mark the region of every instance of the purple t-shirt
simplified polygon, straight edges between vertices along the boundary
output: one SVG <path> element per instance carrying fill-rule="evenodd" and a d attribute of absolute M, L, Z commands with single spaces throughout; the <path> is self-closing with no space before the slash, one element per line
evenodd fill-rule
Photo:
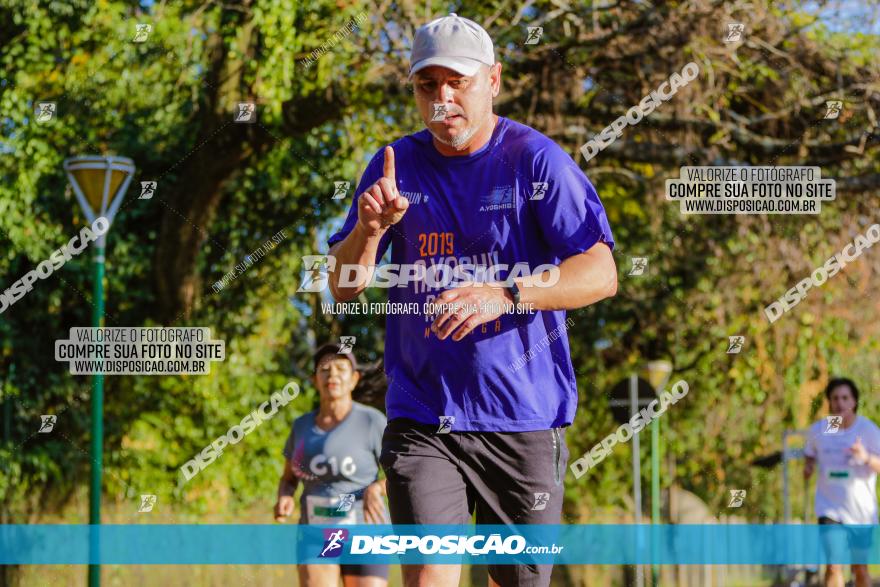
<path fill-rule="evenodd" d="M 566 258 L 585 251 L 601 240 L 613 249 L 614 242 L 605 211 L 592 184 L 574 162 L 555 142 L 532 128 L 500 116 L 491 139 L 480 151 L 464 156 L 447 157 L 438 152 L 427 129 L 393 142 L 398 190 L 411 202 L 405 216 L 381 238 L 377 263 L 391 244 L 391 264 L 417 263 L 474 266 L 527 263 L 532 272 L 541 264 L 557 265 Z M 388 419 L 408 418 L 421 423 L 439 425 L 444 418 L 453 431 L 521 432 L 570 425 L 577 407 L 577 387 L 570 356 L 565 311 L 536 311 L 532 313 L 506 314 L 477 328 L 460 341 L 440 340 L 429 330 L 434 317 L 422 314 L 390 313 L 386 316 L 385 367 L 389 385 L 386 398 Z M 330 246 L 346 238 L 357 222 L 357 197 L 383 174 L 384 146 L 370 161 L 360 181 L 344 226 L 327 241 Z M 428 281 L 417 282 L 389 288 L 389 303 L 416 303 L 420 309 L 449 287 L 431 287 Z M 437 283 L 446 272 L 436 272 L 430 282 Z"/>

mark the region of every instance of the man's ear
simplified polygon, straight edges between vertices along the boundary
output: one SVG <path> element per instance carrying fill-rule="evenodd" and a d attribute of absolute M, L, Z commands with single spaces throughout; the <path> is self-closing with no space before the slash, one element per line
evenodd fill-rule
<path fill-rule="evenodd" d="M 497 62 L 489 68 L 489 79 L 492 89 L 492 98 L 497 97 L 500 92 L 501 76 L 502 65 L 501 62 Z"/>

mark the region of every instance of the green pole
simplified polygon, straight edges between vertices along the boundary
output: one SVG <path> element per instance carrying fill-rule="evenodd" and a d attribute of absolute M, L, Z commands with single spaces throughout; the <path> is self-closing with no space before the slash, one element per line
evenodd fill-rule
<path fill-rule="evenodd" d="M 652 524 L 656 527 L 660 522 L 660 473 L 659 469 L 660 465 L 660 419 L 657 418 L 652 421 L 651 428 L 651 443 L 652 447 L 651 454 L 652 461 L 651 474 L 651 484 Z M 657 587 L 659 584 L 659 566 L 655 563 L 652 568 L 652 586 Z"/>
<path fill-rule="evenodd" d="M 91 455 L 92 461 L 90 486 L 89 523 L 92 527 L 92 531 L 96 532 L 101 522 L 100 517 L 100 508 L 102 477 L 103 421 L 103 373 L 95 373 L 93 377 L 92 385 L 91 408 L 92 431 L 91 440 Z M 104 300 L 103 281 L 105 271 L 103 237 L 96 244 L 93 261 L 94 265 L 93 313 L 92 326 L 96 328 L 101 327 L 104 313 Z M 89 568 L 89 587 L 100 587 L 100 565 L 92 564 Z M 93 538 L 90 545 L 92 556 L 97 556 L 99 547 L 97 534 L 93 534 Z"/>
<path fill-rule="evenodd" d="M 4 391 L 2 402 L 3 402 L 3 437 L 5 442 L 8 443 L 12 440 L 11 432 L 12 428 L 12 400 L 9 396 L 9 388 L 11 387 L 15 371 L 15 365 L 14 363 L 10 365 L 9 373 L 6 379 L 6 384 L 7 388 Z"/>

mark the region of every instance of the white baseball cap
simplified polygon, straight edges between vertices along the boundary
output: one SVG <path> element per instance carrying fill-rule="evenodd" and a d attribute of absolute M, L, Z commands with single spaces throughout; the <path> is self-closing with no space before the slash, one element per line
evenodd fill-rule
<path fill-rule="evenodd" d="M 419 28 L 416 32 L 410 58 L 410 78 L 419 70 L 434 65 L 446 67 L 466 76 L 474 75 L 482 64 L 491 66 L 495 63 L 493 43 L 489 35 L 481 26 L 470 20 L 450 12 L 449 16 L 439 18 Z"/>

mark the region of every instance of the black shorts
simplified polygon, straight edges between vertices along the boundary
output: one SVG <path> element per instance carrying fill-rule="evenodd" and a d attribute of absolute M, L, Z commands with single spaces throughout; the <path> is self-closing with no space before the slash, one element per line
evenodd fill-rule
<path fill-rule="evenodd" d="M 849 560 L 853 564 L 865 564 L 867 560 L 867 555 L 873 543 L 873 526 L 863 527 L 846 526 L 846 528 L 821 530 L 821 536 L 830 564 L 839 564 L 839 560 Z M 818 519 L 819 525 L 842 525 L 842 523 L 824 516 Z"/>
<path fill-rule="evenodd" d="M 389 565 L 385 564 L 340 564 L 340 571 L 342 576 L 366 576 L 379 577 L 387 580 L 389 572 Z M 310 556 L 314 558 L 316 543 L 310 544 L 300 544 L 300 554 L 301 560 Z M 302 564 L 319 564 L 316 562 L 311 563 L 299 563 Z"/>
<path fill-rule="evenodd" d="M 475 511 L 477 524 L 560 524 L 564 488 L 563 481 L 569 456 L 563 428 L 517 433 L 491 432 L 454 432 L 437 434 L 437 425 L 423 425 L 407 419 L 394 419 L 388 423 L 383 436 L 380 462 L 385 472 L 391 519 L 393 524 L 469 524 Z M 545 586 L 549 584 L 552 565 L 489 565 L 489 573 L 496 583 L 505 586 Z"/>
<path fill-rule="evenodd" d="M 389 565 L 385 564 L 340 564 L 340 571 L 342 576 L 366 576 L 379 577 L 387 580 L 389 572 Z M 316 555 L 319 548 L 319 542 L 310 541 L 300 532 L 297 546 L 299 560 L 305 560 Z M 302 513 L 298 523 L 303 526 L 308 525 L 304 514 Z M 300 563 L 303 564 L 311 564 L 309 563 Z"/>
<path fill-rule="evenodd" d="M 348 564 L 341 564 L 341 576 L 364 576 L 379 577 L 387 581 L 388 578 L 389 566 L 384 564 L 362 564 L 358 565 Z"/>

